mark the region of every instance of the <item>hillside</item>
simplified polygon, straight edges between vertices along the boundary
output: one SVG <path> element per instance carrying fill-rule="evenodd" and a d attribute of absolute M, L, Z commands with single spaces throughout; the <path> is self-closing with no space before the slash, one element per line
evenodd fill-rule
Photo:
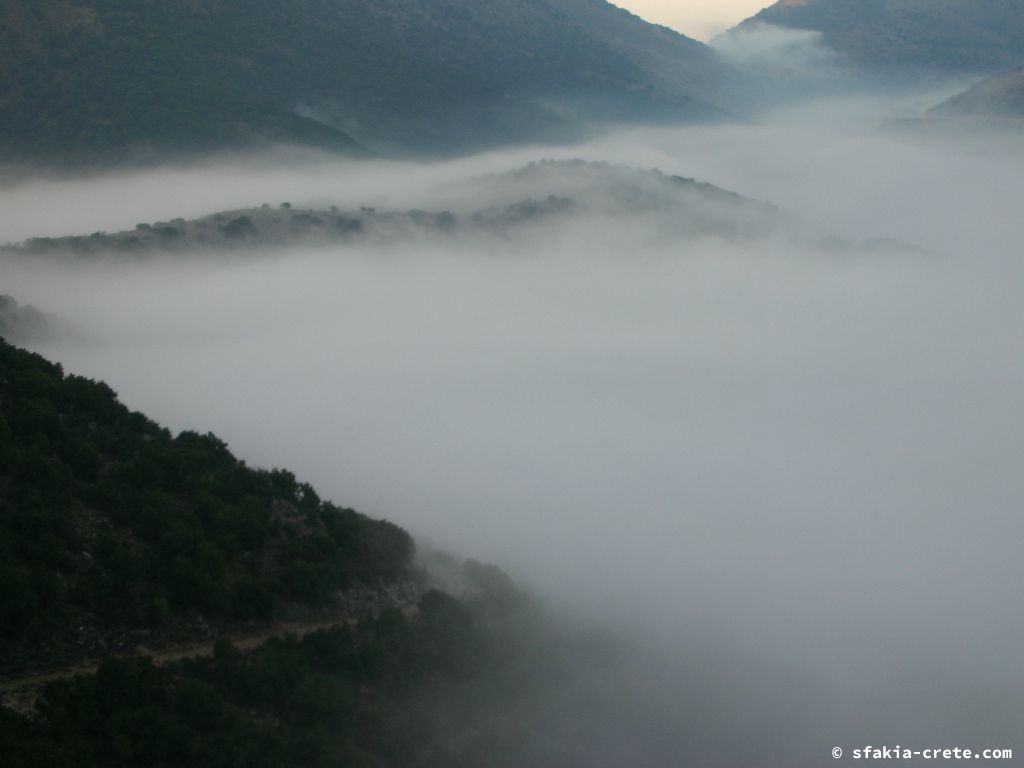
<path fill-rule="evenodd" d="M 746 30 L 763 23 L 796 29 L 821 32 L 826 43 L 849 62 L 868 70 L 902 68 L 918 71 L 947 72 L 991 72 L 1024 65 L 1024 5 L 1014 0 L 780 0 L 737 27 Z"/>
<path fill-rule="evenodd" d="M 0 161 L 56 160 L 105 163 L 281 142 L 344 151 L 452 151 L 516 141 L 574 135 L 589 121 L 721 118 L 732 102 L 733 74 L 707 47 L 664 28 L 651 25 L 601 0 L 255 0 L 243 4 L 206 0 L 5 0 L 0 7 Z"/>
<path fill-rule="evenodd" d="M 64 664 L 111 652 L 211 636 L 223 629 L 333 611 L 346 589 L 358 584 L 394 583 L 408 578 L 414 543 L 404 531 L 326 502 L 289 472 L 254 470 L 235 458 L 215 435 L 186 432 L 176 436 L 122 405 L 106 385 L 63 373 L 61 367 L 0 341 L 0 673 Z"/>
<path fill-rule="evenodd" d="M 57 365 L 0 341 L 0 752 L 6 764 L 27 768 L 274 768 L 305 765 L 329 768 L 591 766 L 594 741 L 633 707 L 620 684 L 592 686 L 594 668 L 617 680 L 628 671 L 621 647 L 589 632 L 565 628 L 494 567 L 429 553 L 424 571 L 411 576 L 412 541 L 404 531 L 325 502 L 288 472 L 250 470 L 212 435 L 172 434 L 120 404 L 106 385 L 67 374 Z M 588 714 L 571 722 L 578 738 L 564 742 L 564 711 Z M 460 596 L 427 587 L 425 579 Z"/>
<path fill-rule="evenodd" d="M 1012 72 L 1002 73 L 983 80 L 962 93 L 958 94 L 930 110 L 930 115 L 940 117 L 1024 118 L 1024 70 L 1017 70 Z"/>
<path fill-rule="evenodd" d="M 588 215 L 608 220 L 646 217 L 677 238 L 717 237 L 742 238 L 764 235 L 779 228 L 785 219 L 776 208 L 692 179 L 606 163 L 567 160 L 534 162 L 517 170 L 453 183 L 436 190 L 437 209 L 389 210 L 365 207 L 353 210 L 298 208 L 289 203 L 223 211 L 191 220 L 177 219 L 139 224 L 132 230 L 51 238 L 32 238 L 21 244 L 0 247 L 0 256 L 15 257 L 115 255 L 138 258 L 168 253 L 249 252 L 299 246 L 343 246 L 356 243 L 385 243 L 405 240 L 448 239 L 466 237 L 503 238 L 514 232 L 534 231 L 541 226 L 558 226 Z"/>
<path fill-rule="evenodd" d="M 0 707 L 0 748 L 8 764 L 31 768 L 123 768 L 221 766 L 228 768 L 279 768 L 303 765 L 344 766 L 453 765 L 460 756 L 452 727 L 426 721 L 417 706 L 417 695 L 441 681 L 472 681 L 487 649 L 471 612 L 453 599 L 434 591 L 425 597 L 414 620 L 393 611 L 354 627 L 339 626 L 299 638 L 293 636 L 273 639 L 248 654 L 225 641 L 217 643 L 211 655 L 158 666 L 146 658 L 108 658 L 95 672 L 50 684 L 38 703 L 39 711 L 28 716 Z"/>

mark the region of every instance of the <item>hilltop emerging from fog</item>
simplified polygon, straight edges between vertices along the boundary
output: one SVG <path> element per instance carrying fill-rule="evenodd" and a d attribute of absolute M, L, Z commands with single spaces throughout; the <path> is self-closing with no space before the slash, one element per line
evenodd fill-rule
<path fill-rule="evenodd" d="M 775 208 L 695 180 L 608 164 L 577 161 L 542 161 L 513 172 L 478 178 L 437 190 L 438 209 L 385 211 L 367 207 L 353 210 L 297 208 L 287 203 L 226 211 L 190 220 L 180 219 L 139 225 L 131 231 L 52 238 L 35 238 L 7 249 L 9 253 L 76 255 L 114 253 L 133 255 L 174 252 L 239 251 L 279 248 L 294 245 L 324 246 L 369 240 L 388 241 L 410 237 L 456 237 L 466 235 L 502 236 L 548 224 L 565 224 L 581 213 L 623 221 L 657 222 L 657 226 L 679 238 L 710 237 L 744 238 L 766 234 L 777 228 L 784 218 Z"/>

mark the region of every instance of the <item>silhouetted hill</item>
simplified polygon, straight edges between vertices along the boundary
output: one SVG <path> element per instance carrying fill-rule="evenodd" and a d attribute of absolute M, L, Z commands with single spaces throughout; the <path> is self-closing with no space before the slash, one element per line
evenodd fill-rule
<path fill-rule="evenodd" d="M 572 134 L 589 120 L 717 119 L 729 103 L 732 74 L 706 46 L 666 29 L 649 24 L 601 0 L 253 0 L 243 3 L 196 0 L 8 0 L 0 5 L 0 160 L 71 159 L 104 162 L 284 142 L 358 153 L 363 142 L 375 149 L 450 150 Z"/>
<path fill-rule="evenodd" d="M 410 536 L 398 528 L 321 500 L 312 488 L 284 470 L 254 470 L 235 458 L 215 435 L 186 432 L 176 436 L 122 405 L 107 385 L 71 375 L 38 356 L 0 341 L 0 672 L 36 665 L 55 665 L 116 650 L 131 650 L 137 642 L 210 635 L 214 628 L 245 622 L 267 622 L 295 612 L 332 608 L 340 592 L 360 583 L 390 582 L 407 576 L 414 548 Z"/>
<path fill-rule="evenodd" d="M 989 72 L 1007 69 L 1024 64 L 1024 4 L 1013 0 L 780 0 L 738 26 L 742 30 L 763 23 L 789 28 L 821 32 L 826 43 L 848 61 L 868 69 L 907 68 L 920 71 Z"/>
<path fill-rule="evenodd" d="M 585 765 L 605 724 L 619 722 L 632 706 L 607 676 L 629 674 L 621 648 L 588 631 L 567 630 L 495 568 L 434 553 L 428 559 L 429 574 L 408 579 L 412 542 L 402 530 L 326 503 L 288 472 L 249 469 L 212 435 L 172 434 L 120 404 L 106 385 L 63 373 L 61 367 L 0 340 L 0 753 L 5 764 L 22 768 L 148 768 L 328 766 L 451 768 Z M 330 604 L 353 594 L 384 595 L 365 610 L 338 613 Z M 572 723 L 580 735 L 563 745 L 562 707 L 588 714 Z M 298 633 L 270 620 L 297 609 L 310 618 Z M 459 598 L 424 586 L 427 577 L 455 590 Z M 261 629 L 233 643 L 239 623 Z M 589 685 L 597 668 L 603 669 L 602 686 Z"/>
<path fill-rule="evenodd" d="M 249 252 L 259 249 L 278 249 L 295 245 L 322 246 L 473 235 L 504 237 L 513 231 L 568 222 L 574 217 L 598 216 L 605 220 L 656 217 L 660 226 L 678 238 L 710 236 L 743 238 L 763 235 L 778 229 L 785 219 L 776 208 L 692 179 L 604 163 L 570 160 L 534 162 L 518 170 L 454 183 L 436 190 L 438 207 L 433 210 L 387 210 L 365 207 L 355 210 L 297 208 L 288 203 L 225 211 L 195 219 L 182 219 L 138 224 L 134 230 L 52 238 L 33 238 L 19 245 L 1 247 L 0 253 L 13 257 L 115 255 L 138 257 L 170 253 Z"/>

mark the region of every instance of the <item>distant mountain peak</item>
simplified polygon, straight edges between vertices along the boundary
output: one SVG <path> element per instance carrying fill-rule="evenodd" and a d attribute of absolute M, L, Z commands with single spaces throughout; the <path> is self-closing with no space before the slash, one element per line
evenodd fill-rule
<path fill-rule="evenodd" d="M 827 44 L 848 61 L 867 69 L 893 70 L 898 68 L 943 72 L 994 72 L 1024 65 L 1024 3 L 969 0 L 779 0 L 739 25 L 743 29 L 762 23 L 783 27 L 819 31 Z"/>
<path fill-rule="evenodd" d="M 359 152 L 364 144 L 383 152 L 460 152 L 508 143 L 574 137 L 596 123 L 723 119 L 733 112 L 730 68 L 703 44 L 642 20 L 602 0 L 274 0 L 244 4 L 197 0 L 155 3 L 113 0 L 7 0 L 0 4 L 0 77 L 5 85 L 0 105 L 0 163 L 52 158 L 99 162 L 246 147 L 274 142 Z"/>

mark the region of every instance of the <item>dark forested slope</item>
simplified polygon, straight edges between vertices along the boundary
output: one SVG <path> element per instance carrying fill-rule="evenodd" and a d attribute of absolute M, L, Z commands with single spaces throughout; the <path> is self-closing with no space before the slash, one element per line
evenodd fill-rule
<path fill-rule="evenodd" d="M 392 765 L 414 766 L 500 765 L 488 757 L 497 743 L 480 752 L 452 726 L 427 719 L 416 702 L 425 689 L 445 693 L 451 686 L 475 681 L 486 661 L 484 637 L 468 609 L 440 592 L 425 596 L 415 620 L 393 611 L 354 628 L 338 627 L 305 637 L 275 639 L 246 656 L 227 643 L 219 643 L 214 656 L 157 667 L 147 659 L 108 659 L 95 674 L 53 684 L 46 690 L 33 719 L 0 708 L 0 751 L 6 764 L 20 768 L 136 768 L 218 766 L 225 768 L 286 768 L 302 766 L 374 768 Z"/>
<path fill-rule="evenodd" d="M 707 47 L 661 27 L 651 25 L 600 0 L 152 0 L 3 0 L 0 4 L 0 159 L 10 161 L 52 158 L 109 161 L 129 153 L 140 155 L 240 147 L 262 142 L 282 142 L 358 151 L 352 136 L 377 148 L 449 150 L 562 134 L 591 119 L 639 120 L 722 116 L 734 79 Z"/>
<path fill-rule="evenodd" d="M 413 540 L 402 530 L 324 501 L 287 471 L 256 471 L 237 460 L 217 437 L 187 432 L 176 436 L 122 405 L 106 385 L 63 373 L 61 367 L 0 341 L 0 658 L 6 671 L 41 665 L 55 666 L 108 651 L 131 649 L 140 639 L 179 638 L 211 634 L 212 628 L 246 622 L 267 622 L 289 611 L 330 607 L 338 592 L 358 582 L 393 581 L 407 575 L 413 552 Z"/>
<path fill-rule="evenodd" d="M 176 437 L 120 404 L 106 385 L 64 374 L 59 366 L 0 341 L 0 691 L 0 755 L 4 764 L 24 768 L 280 768 L 315 765 L 325 768 L 591 766 L 594 739 L 628 710 L 614 685 L 596 702 L 586 685 L 596 667 L 606 676 L 623 663 L 620 649 L 591 635 L 563 629 L 496 568 L 434 555 L 432 578 L 454 586 L 462 597 L 422 589 L 409 605 L 383 607 L 358 618 L 328 621 L 300 638 L 272 625 L 255 646 L 236 647 L 221 630 L 240 621 L 255 627 L 286 610 L 326 608 L 338 591 L 359 583 L 394 584 L 408 573 L 413 543 L 402 530 L 326 503 L 286 471 L 254 471 L 235 459 L 214 436 L 185 433 Z M 186 635 L 198 626 L 211 638 L 200 656 L 191 645 L 155 658 L 135 653 L 126 638 Z M 591 707 L 578 738 L 565 742 L 561 711 L 581 712 Z M 72 665 L 80 655 L 107 652 L 99 665 Z M 36 677 L 40 659 L 55 668 L 51 675 Z M 29 688 L 31 696 L 6 696 Z"/>

